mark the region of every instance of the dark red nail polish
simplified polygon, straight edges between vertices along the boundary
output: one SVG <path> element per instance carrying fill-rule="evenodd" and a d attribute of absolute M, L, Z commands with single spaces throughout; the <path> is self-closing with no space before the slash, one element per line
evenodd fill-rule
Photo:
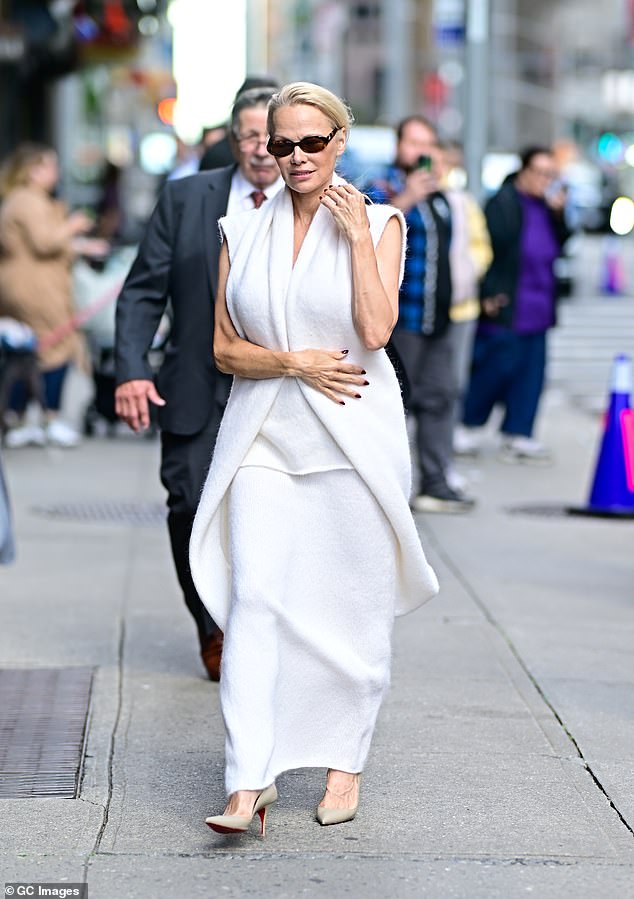
<path fill-rule="evenodd" d="M 365 375 L 367 372 L 364 370 L 362 370 L 361 374 Z"/>
<path fill-rule="evenodd" d="M 340 352 L 342 352 L 342 354 L 348 354 L 349 352 L 349 350 L 348 349 L 344 349 Z"/>
<path fill-rule="evenodd" d="M 345 405 L 345 402 L 342 400 L 338 402 L 342 405 Z"/>
<path fill-rule="evenodd" d="M 369 386 L 369 382 L 366 380 L 363 382 L 364 386 Z"/>
<path fill-rule="evenodd" d="M 355 398 L 359 399 L 361 398 L 361 394 L 355 394 Z"/>

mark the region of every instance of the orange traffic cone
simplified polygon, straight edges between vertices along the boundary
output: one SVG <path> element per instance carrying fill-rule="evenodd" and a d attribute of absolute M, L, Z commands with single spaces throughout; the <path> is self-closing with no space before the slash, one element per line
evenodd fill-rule
<path fill-rule="evenodd" d="M 610 402 L 605 417 L 605 427 L 588 504 L 585 508 L 570 508 L 569 513 L 614 518 L 634 518 L 634 412 L 630 407 L 630 396 L 632 384 L 631 359 L 622 353 L 615 358 L 611 375 Z"/>

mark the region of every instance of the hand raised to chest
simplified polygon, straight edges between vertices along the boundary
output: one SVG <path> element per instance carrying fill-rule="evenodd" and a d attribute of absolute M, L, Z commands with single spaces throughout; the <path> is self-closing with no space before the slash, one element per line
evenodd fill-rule
<path fill-rule="evenodd" d="M 369 224 L 364 195 L 350 184 L 344 183 L 334 186 L 329 186 L 320 198 L 320 203 L 329 210 L 340 230 L 351 243 L 361 238 L 366 237 L 369 232 Z"/>

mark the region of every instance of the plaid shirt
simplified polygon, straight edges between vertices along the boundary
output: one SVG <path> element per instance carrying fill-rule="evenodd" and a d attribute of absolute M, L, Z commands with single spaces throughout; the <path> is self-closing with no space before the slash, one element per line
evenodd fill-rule
<path fill-rule="evenodd" d="M 447 330 L 449 319 L 449 309 L 451 301 L 451 283 L 449 271 L 450 210 L 446 199 L 438 192 L 424 202 L 410 209 L 405 216 L 408 229 L 407 236 L 407 251 L 403 281 L 399 292 L 399 316 L 396 328 L 431 336 L 438 336 Z M 402 192 L 405 186 L 405 172 L 393 165 L 386 168 L 383 178 L 377 179 L 363 190 L 374 203 L 390 203 L 393 197 Z"/>

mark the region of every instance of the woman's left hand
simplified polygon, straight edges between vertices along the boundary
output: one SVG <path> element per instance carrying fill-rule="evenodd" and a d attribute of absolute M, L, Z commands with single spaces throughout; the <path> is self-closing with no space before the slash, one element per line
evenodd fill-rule
<path fill-rule="evenodd" d="M 369 232 L 369 224 L 364 195 L 351 185 L 347 183 L 329 186 L 320 198 L 321 204 L 330 211 L 337 225 L 350 242 L 366 236 Z"/>

